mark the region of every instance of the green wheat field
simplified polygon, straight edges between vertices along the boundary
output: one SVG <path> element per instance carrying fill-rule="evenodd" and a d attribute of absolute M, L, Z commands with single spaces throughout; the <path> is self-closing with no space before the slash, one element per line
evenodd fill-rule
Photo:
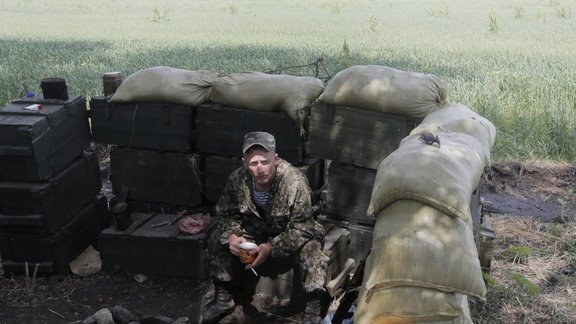
<path fill-rule="evenodd" d="M 447 83 L 451 102 L 464 104 L 492 121 L 498 130 L 493 156 L 494 161 L 521 160 L 542 160 L 572 162 L 576 155 L 576 0 L 487 0 L 412 0 L 162 0 L 0 0 L 0 104 L 4 105 L 17 96 L 24 82 L 30 90 L 39 91 L 40 79 L 47 77 L 61 77 L 66 79 L 70 93 L 90 97 L 102 94 L 102 73 L 119 70 L 125 77 L 139 69 L 161 65 L 192 70 L 210 70 L 226 73 L 249 71 L 271 71 L 284 68 L 283 73 L 314 76 L 327 80 L 340 70 L 356 64 L 379 64 L 403 70 L 435 74 Z M 321 59 L 320 67 L 286 68 L 310 64 Z"/>

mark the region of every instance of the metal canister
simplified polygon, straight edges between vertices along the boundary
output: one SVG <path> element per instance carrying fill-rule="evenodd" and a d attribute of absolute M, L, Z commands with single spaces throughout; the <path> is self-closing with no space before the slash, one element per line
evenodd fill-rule
<path fill-rule="evenodd" d="M 119 87 L 123 80 L 122 73 L 120 72 L 107 72 L 103 74 L 103 84 L 104 94 L 105 96 L 109 96 L 115 93 L 118 87 Z"/>

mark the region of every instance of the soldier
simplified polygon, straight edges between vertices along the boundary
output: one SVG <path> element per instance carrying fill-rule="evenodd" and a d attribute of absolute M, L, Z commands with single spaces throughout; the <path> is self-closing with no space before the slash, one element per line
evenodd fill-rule
<path fill-rule="evenodd" d="M 311 191 L 306 178 L 299 170 L 277 156 L 275 138 L 271 134 L 264 132 L 250 132 L 244 136 L 242 167 L 232 172 L 215 209 L 219 222 L 218 234 L 209 244 L 210 269 L 215 289 L 214 299 L 206 306 L 202 315 L 202 323 L 216 322 L 234 310 L 235 303 L 230 290 L 232 281 L 237 279 L 239 272 L 248 273 L 254 279 L 253 286 L 258 282 L 255 274 L 266 274 L 272 272 L 280 264 L 286 263 L 297 266 L 303 275 L 303 288 L 306 294 L 305 323 L 320 323 L 320 300 L 326 292 L 324 288 L 328 258 L 322 251 L 323 228 L 312 216 Z M 241 264 L 238 257 L 240 244 L 248 241 L 256 243 L 257 247 L 249 252 L 256 257 L 252 264 Z"/>

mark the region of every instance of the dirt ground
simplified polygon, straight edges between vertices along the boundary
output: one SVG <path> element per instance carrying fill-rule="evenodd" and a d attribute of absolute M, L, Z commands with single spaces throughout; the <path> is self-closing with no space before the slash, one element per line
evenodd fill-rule
<path fill-rule="evenodd" d="M 575 197 L 576 193 L 576 164 L 562 164 L 541 162 L 521 163 L 513 162 L 494 164 L 489 172 L 484 177 L 483 197 L 485 210 L 497 214 L 506 214 L 512 216 L 523 216 L 532 217 L 540 221 L 547 222 L 559 221 L 562 216 L 569 217 L 574 217 L 576 213 Z"/>
<path fill-rule="evenodd" d="M 83 277 L 72 275 L 64 277 L 38 278 L 32 284 L 23 276 L 9 276 L 0 280 L 0 323 L 79 323 L 102 308 L 108 308 L 119 305 L 133 313 L 136 318 L 143 319 L 142 323 L 160 323 L 150 318 L 156 315 L 162 315 L 175 320 L 188 320 L 190 324 L 197 321 L 200 308 L 210 287 L 208 281 L 202 281 L 157 277 L 149 277 L 141 283 L 135 275 L 119 268 L 118 271 L 101 271 L 94 275 Z M 495 215 L 501 214 L 530 217 L 546 222 L 557 222 L 563 217 L 576 217 L 575 191 L 576 187 L 576 166 L 568 164 L 536 163 L 495 163 L 483 179 L 484 186 L 482 193 L 485 210 Z M 278 300 L 256 295 L 253 302 L 237 308 L 234 313 L 224 319 L 223 323 L 301 323 L 301 308 L 286 306 L 286 300 Z"/>

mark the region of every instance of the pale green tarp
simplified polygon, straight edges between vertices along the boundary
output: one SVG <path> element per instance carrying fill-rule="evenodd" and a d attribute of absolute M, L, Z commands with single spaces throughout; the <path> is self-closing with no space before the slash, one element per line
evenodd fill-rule
<path fill-rule="evenodd" d="M 120 85 L 110 100 L 112 102 L 163 102 L 194 106 L 198 106 L 208 101 L 210 96 L 211 89 L 211 85 L 218 77 L 217 73 L 209 71 L 192 71 L 163 66 L 157 66 L 138 71 L 128 76 Z"/>
<path fill-rule="evenodd" d="M 448 321 L 456 319 L 464 314 L 461 304 L 461 297 L 454 293 L 450 293 L 444 292 L 434 289 L 419 287 L 392 287 L 394 288 L 380 289 L 372 292 L 368 301 L 367 298 L 366 290 L 361 288 L 354 318 L 354 323 L 362 324 L 369 323 L 409 323 L 427 321 Z"/>
<path fill-rule="evenodd" d="M 324 84 L 321 80 L 311 77 L 304 77 L 281 74 L 269 74 L 258 72 L 245 72 L 241 73 L 235 73 L 219 78 L 213 83 L 210 101 L 223 105 L 257 111 L 284 111 L 295 121 L 302 122 L 305 118 L 307 114 L 305 108 L 315 101 L 324 90 Z"/>
<path fill-rule="evenodd" d="M 394 113 L 417 118 L 423 118 L 430 113 L 438 109 L 440 105 L 446 103 L 447 97 L 447 90 L 443 81 L 434 75 L 403 71 L 388 67 L 375 65 L 356 65 L 339 72 L 327 83 L 325 91 L 319 96 L 318 101 L 332 105 L 348 106 L 362 108 L 382 112 Z"/>
<path fill-rule="evenodd" d="M 432 288 L 447 292 L 454 292 L 484 298 L 486 290 L 473 234 L 471 216 L 466 217 L 469 221 L 456 217 L 451 217 L 428 205 L 413 200 L 399 200 L 379 212 L 373 232 L 371 252 L 366 262 L 363 286 L 366 288 L 367 299 L 370 303 L 370 294 L 378 290 L 401 286 L 412 286 Z"/>
<path fill-rule="evenodd" d="M 462 105 L 446 105 L 437 111 L 427 116 L 419 126 L 403 139 L 398 149 L 386 157 L 379 165 L 368 209 L 368 215 L 373 216 L 392 202 L 402 199 L 408 199 L 430 204 L 446 214 L 459 217 L 468 223 L 470 198 L 490 160 L 490 153 L 495 137 L 495 128 L 491 122 Z M 441 145 L 428 145 L 418 139 L 420 132 L 428 130 L 439 137 Z"/>

